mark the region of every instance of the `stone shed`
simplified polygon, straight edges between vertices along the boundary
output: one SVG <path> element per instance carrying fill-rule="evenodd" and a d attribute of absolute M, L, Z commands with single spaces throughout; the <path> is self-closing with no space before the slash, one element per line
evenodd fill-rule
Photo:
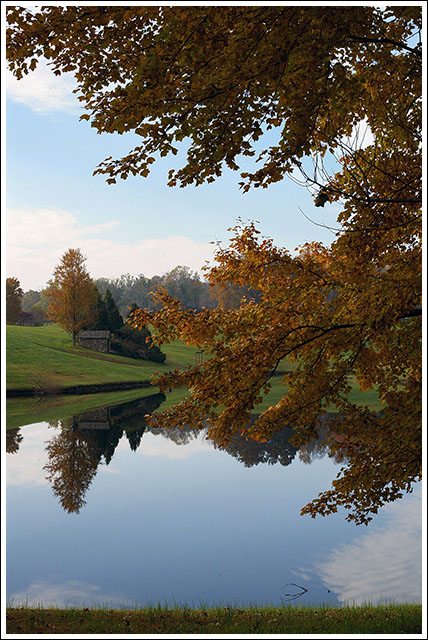
<path fill-rule="evenodd" d="M 93 410 L 80 414 L 76 416 L 77 420 L 76 421 L 79 428 L 83 430 L 106 430 L 110 428 L 110 407 L 105 408 L 101 408 Z"/>
<path fill-rule="evenodd" d="M 83 330 L 79 332 L 78 342 L 79 340 L 79 345 L 85 348 L 105 353 L 110 353 L 110 332 L 107 330 L 98 331 L 94 330 Z"/>

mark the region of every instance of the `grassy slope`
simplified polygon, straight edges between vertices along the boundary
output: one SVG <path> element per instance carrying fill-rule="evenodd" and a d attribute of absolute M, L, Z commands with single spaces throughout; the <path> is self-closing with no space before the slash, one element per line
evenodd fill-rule
<path fill-rule="evenodd" d="M 298 607 L 234 609 L 227 607 L 219 609 L 190 609 L 184 608 L 173 610 L 161 607 L 141 610 L 71 609 L 40 609 L 8 608 L 6 612 L 6 631 L 10 634 L 92 634 L 246 634 L 312 634 L 347 634 L 370 635 L 386 633 L 393 634 L 422 634 L 422 609 L 421 605 L 391 605 L 330 608 L 322 607 Z"/>
<path fill-rule="evenodd" d="M 377 391 L 375 389 L 362 392 L 354 378 L 350 380 L 352 389 L 349 395 L 350 400 L 357 405 L 362 406 L 366 406 L 370 409 L 376 411 L 380 410 L 382 407 L 382 403 L 379 398 Z M 285 379 L 284 384 L 280 375 L 271 380 L 272 386 L 271 390 L 263 399 L 262 403 L 256 406 L 254 411 L 258 413 L 263 411 L 267 408 L 277 403 L 286 392 L 287 388 Z M 337 411 L 336 407 L 332 406 L 329 411 L 333 412 Z"/>
<path fill-rule="evenodd" d="M 6 381 L 7 389 L 31 389 L 41 386 L 47 388 L 54 386 L 58 388 L 80 384 L 97 384 L 117 382 L 137 382 L 150 379 L 155 372 L 167 371 L 172 368 L 186 366 L 195 362 L 195 349 L 186 347 L 181 343 L 174 344 L 167 355 L 167 361 L 162 364 L 149 361 L 138 360 L 114 355 L 97 353 L 77 346 L 73 348 L 70 336 L 58 326 L 51 325 L 39 327 L 7 326 L 7 376 Z"/>
<path fill-rule="evenodd" d="M 7 326 L 7 389 L 23 388 L 30 389 L 38 385 L 47 386 L 54 384 L 59 387 L 77 384 L 150 380 L 154 372 L 160 372 L 195 364 L 195 348 L 187 347 L 179 341 L 162 347 L 168 357 L 163 364 L 146 361 L 141 361 L 113 355 L 101 354 L 71 345 L 71 338 L 59 327 L 53 325 L 41 327 Z M 7 400 L 7 427 L 12 428 L 39 421 L 63 418 L 82 411 L 102 406 L 123 402 L 157 392 L 157 387 L 147 389 L 73 396 L 45 396 L 41 398 L 13 398 Z M 259 412 L 276 403 L 286 391 L 281 375 L 272 379 L 272 390 L 254 410 Z M 375 410 L 381 407 L 376 391 L 362 392 L 354 383 L 350 398 L 358 404 L 363 404 Z M 166 394 L 166 401 L 162 406 L 163 410 L 179 401 L 185 394 L 185 389 Z"/>

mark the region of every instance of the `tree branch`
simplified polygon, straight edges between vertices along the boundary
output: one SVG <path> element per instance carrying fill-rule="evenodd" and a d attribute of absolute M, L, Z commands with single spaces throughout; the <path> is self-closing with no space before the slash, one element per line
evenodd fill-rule
<path fill-rule="evenodd" d="M 422 57 L 422 51 L 417 48 L 413 48 L 401 42 L 396 41 L 392 39 L 386 38 L 373 38 L 361 36 L 354 36 L 350 35 L 349 39 L 355 42 L 359 42 L 379 44 L 389 44 L 396 47 L 400 49 L 404 49 L 418 56 L 418 57 Z"/>

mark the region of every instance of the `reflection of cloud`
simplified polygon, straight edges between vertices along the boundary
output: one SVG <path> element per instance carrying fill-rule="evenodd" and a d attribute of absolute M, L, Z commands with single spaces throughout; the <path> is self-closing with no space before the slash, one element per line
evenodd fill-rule
<path fill-rule="evenodd" d="M 92 277 L 116 277 L 122 273 L 142 273 L 148 277 L 162 274 L 180 264 L 187 265 L 192 271 L 199 271 L 206 260 L 213 256 L 213 246 L 208 243 L 198 243 L 185 236 L 170 236 L 162 238 L 145 238 L 130 244 L 121 243 L 114 239 L 111 232 L 121 223 L 113 221 L 97 225 L 84 225 L 79 222 L 78 217 L 67 211 L 49 208 L 38 209 L 8 209 L 7 216 L 6 249 L 7 253 L 7 273 L 18 278 L 24 290 L 43 287 L 52 274 L 53 269 L 65 251 L 70 247 L 79 248 L 87 258 L 88 270 Z"/>
<path fill-rule="evenodd" d="M 25 428 L 21 432 L 23 436 L 23 440 L 17 455 L 7 455 L 6 459 L 7 473 L 7 486 L 33 487 L 36 485 L 46 485 L 47 482 L 43 468 L 47 458 L 43 445 L 46 435 L 46 423 L 38 423 Z M 25 449 L 25 456 L 23 454 Z"/>
<path fill-rule="evenodd" d="M 115 468 L 111 468 L 104 465 L 102 465 L 97 469 L 102 472 L 113 475 L 122 475 L 122 471 L 119 470 Z"/>
<path fill-rule="evenodd" d="M 193 440 L 184 445 L 179 444 L 161 435 L 156 436 L 148 431 L 144 436 L 140 446 L 136 452 L 141 455 L 164 457 L 170 459 L 185 459 L 203 451 L 213 451 L 213 445 L 208 441 L 204 439 L 205 437 L 203 433 Z M 130 446 L 127 443 L 122 441 L 122 446 L 126 448 Z"/>
<path fill-rule="evenodd" d="M 340 601 L 361 604 L 365 602 L 393 601 L 398 602 L 421 602 L 422 563 L 421 526 L 421 504 L 420 495 L 407 498 L 404 502 L 399 501 L 386 506 L 384 510 L 384 520 L 375 528 L 369 531 L 353 542 L 340 545 L 327 559 L 317 563 L 316 568 L 325 585 L 337 594 Z"/>
<path fill-rule="evenodd" d="M 102 605 L 106 607 L 112 607 L 129 606 L 133 603 L 122 594 L 105 592 L 99 586 L 71 580 L 63 583 L 56 583 L 52 581 L 48 581 L 41 580 L 33 583 L 23 591 L 11 594 L 8 598 L 8 606 L 46 607 L 73 607 Z"/>
<path fill-rule="evenodd" d="M 8 69 L 6 73 L 6 85 L 7 97 L 14 101 L 25 105 L 37 113 L 44 114 L 62 111 L 73 115 L 83 111 L 79 102 L 73 91 L 76 84 L 72 73 L 65 73 L 60 76 L 55 76 L 45 60 L 40 60 L 36 69 L 18 81 Z"/>

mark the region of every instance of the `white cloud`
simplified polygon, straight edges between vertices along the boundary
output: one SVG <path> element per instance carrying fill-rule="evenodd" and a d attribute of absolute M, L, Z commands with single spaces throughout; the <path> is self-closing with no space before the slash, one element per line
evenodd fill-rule
<path fill-rule="evenodd" d="M 25 105 L 34 111 L 43 114 L 47 114 L 61 111 L 74 115 L 81 112 L 80 104 L 73 91 L 76 84 L 72 73 L 65 73 L 60 76 L 55 76 L 45 61 L 41 60 L 35 70 L 18 81 L 8 69 L 6 73 L 6 96 L 14 101 Z"/>
<path fill-rule="evenodd" d="M 6 217 L 6 269 L 8 277 L 17 277 L 23 290 L 43 288 L 52 275 L 54 269 L 67 249 L 78 247 L 87 258 L 87 268 L 93 278 L 105 277 L 113 278 L 125 273 L 136 275 L 141 273 L 148 277 L 155 275 L 161 275 L 179 265 L 184 265 L 195 271 L 200 271 L 206 260 L 211 258 L 214 250 L 210 243 L 198 243 L 185 236 L 170 236 L 163 238 L 149 238 L 131 243 L 118 242 L 111 237 L 111 233 L 120 223 L 116 222 L 94 225 L 82 225 L 76 215 L 64 210 L 43 208 L 38 209 L 8 209 Z"/>

